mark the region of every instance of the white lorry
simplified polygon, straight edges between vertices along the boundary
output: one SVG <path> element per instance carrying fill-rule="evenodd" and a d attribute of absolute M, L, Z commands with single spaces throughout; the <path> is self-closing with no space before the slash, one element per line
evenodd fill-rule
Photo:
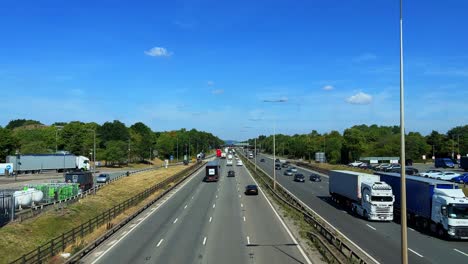
<path fill-rule="evenodd" d="M 343 205 L 348 209 L 368 220 L 379 221 L 393 221 L 393 209 L 394 197 L 391 186 L 385 183 L 380 181 L 380 176 L 370 174 L 341 170 L 332 170 L 329 179 L 329 192 L 333 201 Z"/>

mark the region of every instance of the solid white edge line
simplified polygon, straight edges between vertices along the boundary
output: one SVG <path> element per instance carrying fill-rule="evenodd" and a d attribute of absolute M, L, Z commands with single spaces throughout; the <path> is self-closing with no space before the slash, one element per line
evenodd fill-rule
<path fill-rule="evenodd" d="M 155 207 L 156 209 L 152 211 L 150 215 L 145 216 L 142 221 L 138 222 L 134 227 L 126 231 L 122 232 L 123 235 L 118 239 L 116 243 L 115 243 L 109 247 L 92 262 L 91 263 L 91 264 L 95 264 L 96 263 L 106 254 L 115 246 L 129 234 L 142 223 L 150 216 L 155 212 L 157 212 L 159 208 L 165 204 L 166 202 L 170 200 L 171 199 L 165 199 L 160 204 Z M 183 184 L 179 186 L 177 190 L 171 194 L 171 198 L 177 193 L 181 190 L 199 174 L 201 173 L 201 171 L 205 168 L 204 166 L 198 170 L 193 174 L 190 177 L 190 179 L 186 180 Z M 193 195 L 192 198 L 193 200 Z"/>
<path fill-rule="evenodd" d="M 306 254 L 289 229 L 277 212 L 273 206 L 264 193 L 262 189 L 258 183 L 254 178 L 250 172 L 247 168 L 245 168 L 249 175 L 256 184 L 257 184 L 258 188 L 274 213 L 282 225 L 283 227 L 287 232 L 290 237 L 297 246 L 297 247 L 299 251 L 302 255 L 308 264 L 312 264 L 312 263 L 309 258 Z"/>
<path fill-rule="evenodd" d="M 157 247 L 159 247 L 163 241 L 165 239 L 161 239 L 156 246 Z"/>
<path fill-rule="evenodd" d="M 420 254 L 410 248 L 408 248 L 408 250 L 420 257 L 422 258 L 424 256 Z"/>
<path fill-rule="evenodd" d="M 455 251 L 464 255 L 468 257 L 468 254 L 464 252 L 457 249 L 452 249 Z"/>
<path fill-rule="evenodd" d="M 277 185 L 281 186 L 284 189 L 288 191 L 291 196 L 293 196 L 296 200 L 301 201 L 303 205 L 304 206 L 309 210 L 311 211 L 317 216 L 324 222 L 329 226 L 333 228 L 338 234 L 345 238 L 354 246 L 363 252 L 369 258 L 377 264 L 381 264 L 367 252 L 365 251 L 335 227 L 332 225 L 320 215 L 312 209 L 305 203 L 301 200 L 299 199 L 292 193 L 277 182 Z M 258 169 L 260 170 L 271 178 L 273 178 L 261 168 Z"/>
<path fill-rule="evenodd" d="M 207 237 L 204 237 L 203 244 L 204 246 L 206 243 Z"/>
<path fill-rule="evenodd" d="M 376 230 L 376 228 L 368 224 L 366 224 L 368 227 L 374 230 Z"/>

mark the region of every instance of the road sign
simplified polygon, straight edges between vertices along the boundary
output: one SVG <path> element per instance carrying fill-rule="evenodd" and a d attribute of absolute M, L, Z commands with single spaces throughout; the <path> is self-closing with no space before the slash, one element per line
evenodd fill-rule
<path fill-rule="evenodd" d="M 170 157 L 171 162 L 174 158 L 174 156 L 172 154 Z"/>
<path fill-rule="evenodd" d="M 426 155 L 422 155 L 422 159 L 425 160 L 426 160 Z"/>

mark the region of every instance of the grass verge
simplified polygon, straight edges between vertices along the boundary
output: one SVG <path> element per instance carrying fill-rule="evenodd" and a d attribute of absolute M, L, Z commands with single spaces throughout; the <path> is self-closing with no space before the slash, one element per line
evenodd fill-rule
<path fill-rule="evenodd" d="M 33 250 L 38 246 L 61 234 L 61 233 L 81 224 L 133 196 L 151 186 L 187 168 L 186 166 L 176 166 L 165 169 L 144 172 L 127 177 L 106 186 L 101 189 L 94 195 L 88 196 L 69 206 L 62 209 L 52 210 L 45 213 L 35 218 L 19 223 L 12 223 L 0 229 L 0 263 L 5 263 L 13 261 L 22 255 Z"/>

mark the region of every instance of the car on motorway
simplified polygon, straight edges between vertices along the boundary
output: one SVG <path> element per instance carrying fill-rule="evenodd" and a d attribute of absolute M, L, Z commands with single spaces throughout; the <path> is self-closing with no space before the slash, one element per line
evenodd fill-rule
<path fill-rule="evenodd" d="M 248 195 L 258 195 L 258 189 L 257 185 L 247 185 L 245 189 L 245 194 Z"/>
<path fill-rule="evenodd" d="M 317 182 L 321 182 L 321 176 L 317 174 L 313 173 L 312 173 L 309 178 L 311 182 L 312 181 Z"/>
<path fill-rule="evenodd" d="M 289 168 L 293 173 L 297 173 L 298 172 L 296 167 L 294 167 L 290 166 Z"/>
<path fill-rule="evenodd" d="M 281 170 L 281 165 L 277 163 L 276 165 L 275 163 L 275 170 Z"/>
<path fill-rule="evenodd" d="M 297 173 L 294 175 L 294 181 L 299 182 L 305 182 L 305 178 L 303 174 Z"/>
<path fill-rule="evenodd" d="M 438 177 L 437 176 L 442 174 L 443 172 L 439 170 L 428 170 L 428 171 L 420 173 L 420 176 L 428 178 L 427 177 L 433 178 L 434 176 Z"/>
<path fill-rule="evenodd" d="M 293 176 L 293 171 L 290 169 L 288 169 L 284 171 L 284 175 L 287 176 Z"/>
<path fill-rule="evenodd" d="M 283 168 L 288 168 L 289 167 L 288 164 L 284 163 L 282 163 L 281 166 Z"/>
<path fill-rule="evenodd" d="M 415 168 L 411 167 L 407 167 L 405 168 L 406 174 L 407 175 L 417 175 L 419 172 L 420 171 Z M 387 172 L 400 173 L 401 173 L 401 166 L 400 168 L 391 169 L 391 170 Z"/>
<path fill-rule="evenodd" d="M 110 175 L 108 174 L 101 174 L 97 176 L 96 181 L 98 183 L 108 183 L 106 182 L 110 181 Z"/>
<path fill-rule="evenodd" d="M 275 162 L 279 162 L 281 161 L 277 158 L 276 160 L 275 158 Z"/>
<path fill-rule="evenodd" d="M 261 161 L 259 162 L 265 162 L 265 159 L 263 158 L 259 160 Z"/>
<path fill-rule="evenodd" d="M 227 176 L 228 177 L 235 177 L 235 171 L 231 170 L 229 170 Z"/>
<path fill-rule="evenodd" d="M 236 165 L 239 166 L 243 166 L 243 164 L 242 160 L 237 160 Z"/>
<path fill-rule="evenodd" d="M 453 182 L 455 182 L 463 184 L 467 184 L 468 182 L 468 173 L 465 173 L 461 175 L 453 178 L 450 180 Z"/>

